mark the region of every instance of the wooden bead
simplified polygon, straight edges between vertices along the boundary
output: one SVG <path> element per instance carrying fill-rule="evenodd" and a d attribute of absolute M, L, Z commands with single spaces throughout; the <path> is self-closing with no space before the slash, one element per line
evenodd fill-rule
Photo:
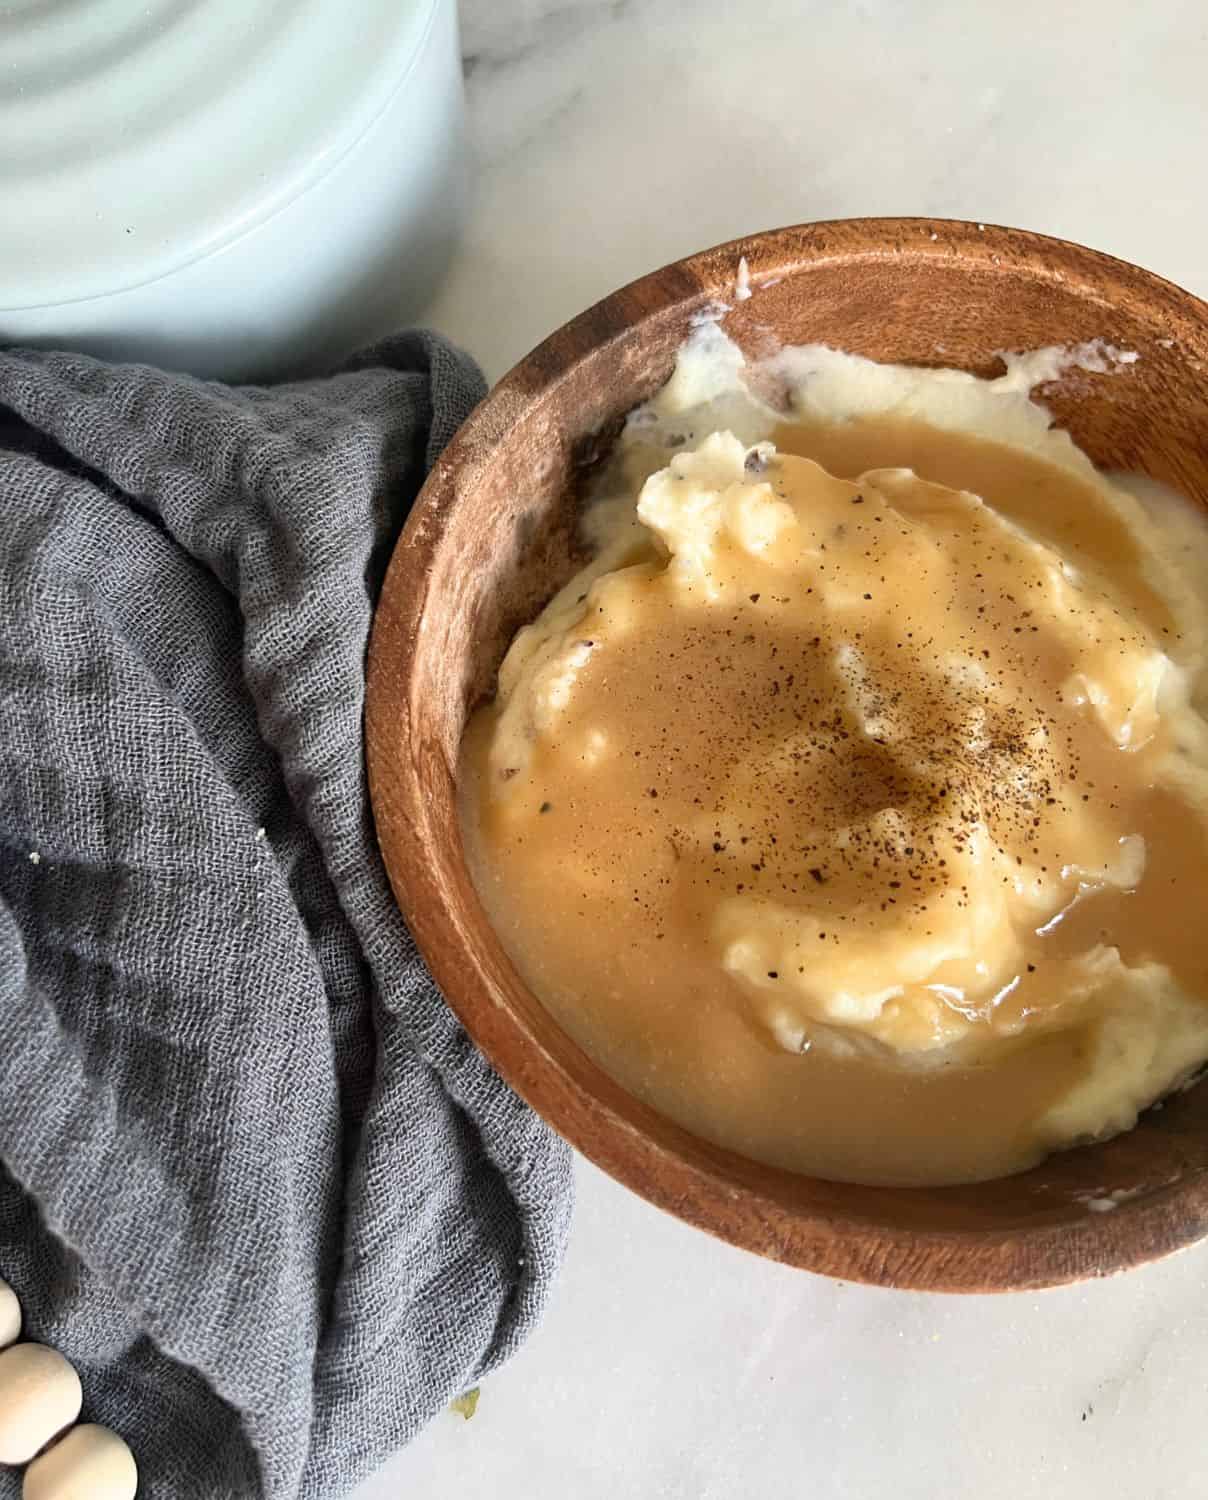
<path fill-rule="evenodd" d="M 8 1283 L 0 1279 L 0 1350 L 16 1341 L 20 1334 L 22 1317 L 19 1301 Z"/>
<path fill-rule="evenodd" d="M 133 1500 L 138 1486 L 137 1466 L 129 1448 L 119 1436 L 104 1426 L 85 1424 L 71 1429 L 63 1438 L 30 1464 L 23 1477 L 22 1500 Z"/>
<path fill-rule="evenodd" d="M 82 1392 L 78 1375 L 66 1359 L 55 1351 L 38 1343 L 18 1343 L 0 1352 L 0 1463 L 13 1465 L 26 1463 L 54 1437 L 78 1417 L 82 1403 Z"/>

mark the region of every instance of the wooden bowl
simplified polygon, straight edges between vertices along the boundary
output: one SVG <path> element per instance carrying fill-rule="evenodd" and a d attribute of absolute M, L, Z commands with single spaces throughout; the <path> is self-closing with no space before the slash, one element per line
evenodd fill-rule
<path fill-rule="evenodd" d="M 677 348 L 712 301 L 732 302 L 739 256 L 747 258 L 755 295 L 735 304 L 722 325 L 749 353 L 815 340 L 880 360 L 998 372 L 997 351 L 1104 339 L 1140 358 L 1112 375 L 1076 373 L 1042 392 L 1059 421 L 1100 466 L 1144 471 L 1208 505 L 1208 306 L 1157 276 L 1072 244 L 1016 230 L 957 222 L 887 219 L 820 223 L 764 233 L 693 256 L 637 281 L 575 318 L 521 362 L 468 420 L 431 473 L 394 554 L 376 617 L 369 657 L 367 728 L 370 787 L 380 843 L 396 896 L 437 982 L 475 1041 L 507 1081 L 571 1143 L 626 1186 L 691 1223 L 757 1253 L 835 1277 L 916 1289 L 979 1291 L 1045 1286 L 1114 1272 L 1181 1248 L 1208 1232 L 1208 1082 L 1177 1095 L 1112 1142 L 1058 1154 L 1027 1173 L 978 1185 L 943 1189 L 882 1189 L 820 1180 L 765 1166 L 698 1139 L 627 1094 L 572 1042 L 526 987 L 494 935 L 466 871 L 455 803 L 457 748 L 468 711 L 488 693 L 507 642 L 573 571 L 572 540 L 580 481 L 628 411 L 667 379 Z"/>

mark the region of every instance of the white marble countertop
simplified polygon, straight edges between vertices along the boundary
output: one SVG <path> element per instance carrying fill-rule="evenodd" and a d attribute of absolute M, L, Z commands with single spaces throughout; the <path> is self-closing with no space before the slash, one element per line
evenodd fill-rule
<path fill-rule="evenodd" d="M 498 375 L 561 322 L 617 286 L 680 255 L 750 231 L 796 221 L 862 214 L 925 214 L 1015 224 L 1075 239 L 1140 263 L 1208 297 L 1205 82 L 1208 77 L 1208 12 L 1200 0 L 975 3 L 932 0 L 464 0 L 463 19 L 471 126 L 479 161 L 477 196 L 462 251 L 428 318 Z M 580 1162 L 578 1212 L 567 1264 L 544 1325 L 511 1364 L 486 1383 L 473 1421 L 445 1413 L 358 1492 L 357 1500 L 618 1500 L 797 1500 L 948 1500 L 1099 1500 L 1201 1500 L 1208 1369 L 1208 1245 L 1114 1280 L 1029 1296 L 947 1298 L 844 1286 L 761 1261 L 678 1224 Z"/>

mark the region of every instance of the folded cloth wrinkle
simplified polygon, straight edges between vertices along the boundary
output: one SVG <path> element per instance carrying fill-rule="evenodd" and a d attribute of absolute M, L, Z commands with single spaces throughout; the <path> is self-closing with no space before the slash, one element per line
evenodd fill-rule
<path fill-rule="evenodd" d="M 130 1442 L 150 1500 L 342 1495 L 452 1398 L 514 1351 L 539 1315 L 564 1248 L 571 1199 L 568 1151 L 492 1073 L 436 990 L 395 906 L 375 844 L 363 768 L 364 663 L 373 605 L 393 544 L 426 472 L 484 389 L 472 362 L 437 336 L 411 332 L 383 342 L 324 380 L 239 389 L 57 353 L 0 352 L 0 1273 L 23 1299 L 28 1335 L 57 1346 L 82 1372 L 86 1413 Z M 0 1500 L 19 1493 L 11 1473 L 0 1477 Z"/>

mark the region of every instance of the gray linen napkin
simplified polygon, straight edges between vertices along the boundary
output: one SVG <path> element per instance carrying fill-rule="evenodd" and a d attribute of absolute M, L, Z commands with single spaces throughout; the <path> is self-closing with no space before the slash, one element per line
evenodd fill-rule
<path fill-rule="evenodd" d="M 433 987 L 393 903 L 374 841 L 362 765 L 363 666 L 372 607 L 393 540 L 428 467 L 483 390 L 471 362 L 434 337 L 413 333 L 384 342 L 326 380 L 241 390 L 58 354 L 0 353 L 0 1270 L 25 1303 L 28 1334 L 60 1348 L 81 1369 L 86 1417 L 110 1424 L 132 1444 L 148 1500 L 341 1495 L 446 1402 L 515 1349 L 538 1315 L 564 1245 L 569 1213 L 569 1154 L 485 1065 Z M 0 1497 L 18 1494 L 12 1473 L 0 1480 Z"/>

